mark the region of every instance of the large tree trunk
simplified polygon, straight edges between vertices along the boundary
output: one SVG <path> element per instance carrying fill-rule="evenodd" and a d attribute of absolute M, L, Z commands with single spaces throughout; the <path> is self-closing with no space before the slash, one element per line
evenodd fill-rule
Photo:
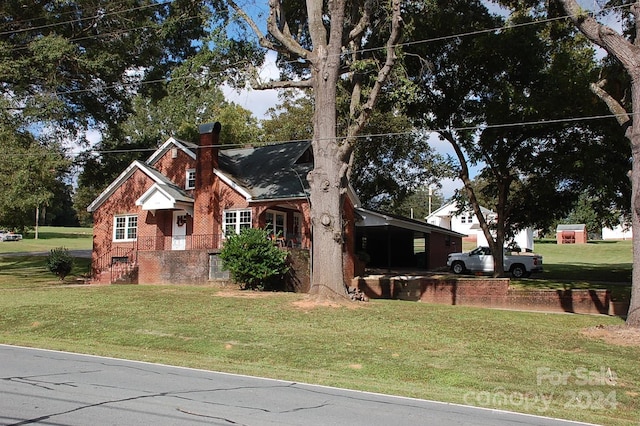
<path fill-rule="evenodd" d="M 310 293 L 321 298 L 346 298 L 347 294 L 343 274 L 343 265 L 342 248 L 343 244 L 342 199 L 346 182 L 343 178 L 343 162 L 339 154 L 340 148 L 336 136 L 337 110 L 336 106 L 338 79 L 340 75 L 340 55 L 345 4 L 341 1 L 335 0 L 329 6 L 331 19 L 330 42 L 326 44 L 326 34 L 321 13 L 322 2 L 307 1 L 311 28 L 310 32 L 314 42 L 314 50 L 311 58 L 313 90 L 315 99 L 314 122 L 314 131 L 312 144 L 314 156 L 314 170 L 309 173 L 312 230 L 313 234 L 311 259 L 312 263 L 311 286 Z M 315 2 L 316 8 L 312 7 Z"/>
<path fill-rule="evenodd" d="M 626 324 L 635 327 L 640 327 L 640 119 L 635 119 L 631 120 L 631 125 L 627 132 L 627 136 L 631 143 L 632 155 L 632 165 L 631 176 L 632 190 L 631 201 L 633 254 L 632 283 L 630 305 L 627 317 Z M 632 82 L 632 109 L 634 113 L 640 112 L 640 67 L 636 66 L 630 74 Z M 638 60 L 640 60 L 640 51 L 638 55 Z"/>
<path fill-rule="evenodd" d="M 632 283 L 630 306 L 626 322 L 628 326 L 640 327 L 640 160 L 640 120 L 636 119 L 631 120 L 627 117 L 620 114 L 620 110 L 624 110 L 623 106 L 601 89 L 601 93 L 594 91 L 608 106 L 625 130 L 625 135 L 630 141 L 633 162 L 631 174 L 632 192 L 631 204 L 633 243 L 633 260 Z M 577 27 L 585 36 L 595 44 L 603 48 L 612 56 L 621 62 L 631 79 L 632 114 L 640 113 L 640 47 L 630 42 L 614 30 L 597 22 L 594 18 L 585 12 L 575 0 L 559 0 L 562 5 Z M 636 23 L 636 30 L 640 32 L 640 2 L 635 2 L 629 7 Z M 640 37 L 636 34 L 635 43 L 640 43 Z"/>
<path fill-rule="evenodd" d="M 309 292 L 322 298 L 346 297 L 346 288 L 344 282 L 342 249 L 343 245 L 342 212 L 343 183 L 341 176 L 342 163 L 337 153 L 335 126 L 335 100 L 336 82 L 319 78 L 321 82 L 316 90 L 316 109 L 314 113 L 314 140 L 312 145 L 314 153 L 314 170 L 309 173 L 312 230 L 313 234 L 311 259 L 312 263 L 311 288 Z"/>
<path fill-rule="evenodd" d="M 640 133 L 635 129 L 632 136 L 632 170 L 631 174 L 632 188 L 632 223 L 633 245 L 633 257 L 632 280 L 631 296 L 630 305 L 627 317 L 626 324 L 635 327 L 640 327 Z M 638 93 L 638 88 L 633 89 L 634 103 Z M 634 129 L 639 125 L 634 124 Z M 635 120 L 636 122 L 640 122 L 640 120 Z"/>

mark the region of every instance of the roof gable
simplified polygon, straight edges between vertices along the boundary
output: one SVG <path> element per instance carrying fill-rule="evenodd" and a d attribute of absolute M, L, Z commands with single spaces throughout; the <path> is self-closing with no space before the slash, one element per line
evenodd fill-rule
<path fill-rule="evenodd" d="M 147 159 L 145 163 L 152 166 L 156 164 L 164 154 L 165 155 L 170 149 L 174 148 L 178 149 L 182 151 L 194 160 L 196 159 L 196 153 L 197 145 L 190 142 L 183 141 L 170 137 Z"/>
<path fill-rule="evenodd" d="M 452 236 L 463 237 L 466 235 L 454 231 L 424 222 L 394 214 L 386 213 L 368 209 L 360 208 L 355 208 L 361 220 L 355 225 L 359 227 L 370 227 L 391 226 L 426 233 L 436 232 Z"/>
<path fill-rule="evenodd" d="M 139 170 L 148 176 L 156 184 L 172 188 L 171 190 L 181 192 L 185 197 L 189 197 L 181 189 L 176 186 L 163 175 L 152 167 L 139 161 L 135 160 L 87 207 L 87 212 L 92 212 L 96 210 L 128 179 L 138 170 Z"/>
<path fill-rule="evenodd" d="M 456 201 L 451 201 L 444 204 L 439 208 L 432 212 L 427 218 L 436 217 L 457 217 L 458 206 Z M 480 205 L 480 209 L 484 216 L 486 217 L 494 213 L 493 211 L 481 206 Z"/>
<path fill-rule="evenodd" d="M 313 153 L 310 140 L 242 148 L 232 148 L 224 149 L 224 144 L 219 148 L 219 168 L 213 171 L 219 178 L 249 201 L 267 201 L 291 199 L 307 199 L 310 189 L 306 176 L 313 168 Z M 141 170 L 157 184 L 152 191 L 139 199 L 140 205 L 149 207 L 151 203 L 172 203 L 186 197 L 192 204 L 194 200 L 153 166 L 171 149 L 180 149 L 195 161 L 198 145 L 170 137 L 143 163 L 136 160 L 112 182 L 86 209 L 92 213 L 113 194 L 117 188 L 137 170 Z M 350 184 L 347 193 L 353 205 L 358 207 L 361 203 Z M 172 193 L 180 194 L 173 198 Z"/>

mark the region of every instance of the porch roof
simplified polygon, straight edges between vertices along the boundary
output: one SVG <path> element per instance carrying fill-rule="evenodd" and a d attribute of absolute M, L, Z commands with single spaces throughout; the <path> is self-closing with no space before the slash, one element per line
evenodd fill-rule
<path fill-rule="evenodd" d="M 444 228 L 424 222 L 398 215 L 386 213 L 362 208 L 356 208 L 356 212 L 360 216 L 360 220 L 356 222 L 356 227 L 379 227 L 388 226 L 420 232 L 428 234 L 435 232 L 442 234 L 458 237 L 465 237 L 466 235 Z"/>
<path fill-rule="evenodd" d="M 158 210 L 171 210 L 180 209 L 184 210 L 193 216 L 193 208 L 194 200 L 177 187 L 171 184 L 163 184 L 155 183 L 134 203 L 145 210 L 154 212 Z"/>

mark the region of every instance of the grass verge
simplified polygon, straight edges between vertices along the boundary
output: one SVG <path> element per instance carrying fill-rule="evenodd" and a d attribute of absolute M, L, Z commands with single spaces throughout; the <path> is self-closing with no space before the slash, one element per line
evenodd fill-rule
<path fill-rule="evenodd" d="M 347 308 L 312 305 L 302 294 L 227 291 L 205 286 L 44 286 L 37 288 L 6 288 L 0 291 L 0 342 L 141 360 L 268 377 L 516 411 L 612 425 L 634 424 L 640 416 L 640 384 L 639 347 L 611 344 L 584 333 L 589 330 L 622 324 L 621 319 L 603 316 L 526 313 L 393 301 L 376 301 Z M 555 377 L 566 377 L 566 382 L 558 382 Z"/>

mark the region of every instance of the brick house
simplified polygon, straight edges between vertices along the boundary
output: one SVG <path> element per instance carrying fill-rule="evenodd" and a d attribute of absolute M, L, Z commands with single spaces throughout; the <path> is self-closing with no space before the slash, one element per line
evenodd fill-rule
<path fill-rule="evenodd" d="M 128 282 L 133 283 L 203 283 L 213 279 L 228 277 L 227 272 L 222 270 L 218 256 L 226 237 L 248 227 L 259 227 L 269 230 L 276 244 L 291 252 L 296 279 L 295 291 L 307 291 L 309 287 L 309 251 L 311 247 L 311 230 L 307 175 L 314 165 L 310 141 L 286 143 L 244 148 L 226 148 L 219 143 L 220 123 L 199 126 L 200 139 L 198 144 L 169 138 L 145 161 L 133 161 L 86 209 L 93 214 L 94 226 L 92 261 L 92 283 Z M 361 242 L 369 239 L 368 252 L 378 253 L 377 244 L 386 248 L 393 235 L 394 251 L 401 245 L 407 246 L 403 253 L 413 251 L 416 232 L 429 243 L 424 249 L 429 253 L 451 252 L 452 247 L 460 246 L 460 235 L 433 225 L 419 226 L 414 222 L 393 219 L 393 223 L 381 224 L 379 214 L 361 208 L 359 199 L 350 186 L 344 204 L 343 219 L 345 224 L 343 249 L 344 277 L 347 283 L 365 271 L 355 254 L 365 250 Z M 444 266 L 446 255 L 441 260 L 426 262 L 431 267 Z M 378 234 L 390 231 L 389 237 L 384 237 L 384 244 L 379 242 Z"/>
<path fill-rule="evenodd" d="M 226 275 L 220 269 L 217 255 L 226 237 L 247 227 L 260 227 L 270 230 L 276 244 L 291 250 L 308 250 L 311 245 L 307 175 L 313 166 L 313 157 L 310 142 L 295 142 L 257 147 L 224 149 L 219 143 L 220 123 L 200 125 L 200 143 L 195 144 L 170 138 L 155 151 L 146 162 L 133 161 L 86 209 L 93 213 L 94 225 L 92 264 L 92 282 L 195 283 Z M 345 244 L 346 279 L 350 280 L 354 275 L 353 236 Z M 350 190 L 344 216 L 353 218 L 353 208 L 358 198 Z M 352 235 L 354 231 L 347 229 L 345 234 Z"/>

